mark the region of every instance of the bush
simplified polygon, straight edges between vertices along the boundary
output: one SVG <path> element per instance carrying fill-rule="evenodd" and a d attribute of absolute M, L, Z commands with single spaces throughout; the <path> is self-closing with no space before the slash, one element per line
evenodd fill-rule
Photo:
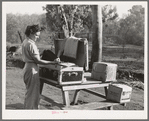
<path fill-rule="evenodd" d="M 6 43 L 6 52 L 8 52 L 11 46 L 11 43 L 7 42 Z"/>

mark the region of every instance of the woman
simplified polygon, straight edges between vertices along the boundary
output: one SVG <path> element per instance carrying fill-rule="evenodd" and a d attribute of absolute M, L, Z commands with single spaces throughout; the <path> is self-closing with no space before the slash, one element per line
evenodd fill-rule
<path fill-rule="evenodd" d="M 23 70 L 24 74 L 24 82 L 26 86 L 27 91 L 25 95 L 24 108 L 27 109 L 38 109 L 39 100 L 40 92 L 40 87 L 39 72 L 37 63 L 38 64 L 46 64 L 57 63 L 61 60 L 57 59 L 55 61 L 51 61 L 41 60 L 40 57 L 39 52 L 35 43 L 38 38 L 39 38 L 41 29 L 39 26 L 40 25 L 31 25 L 33 26 L 28 26 L 25 32 L 25 34 L 27 38 L 23 41 L 22 48 L 22 56 L 24 63 L 25 61 L 25 66 Z"/>

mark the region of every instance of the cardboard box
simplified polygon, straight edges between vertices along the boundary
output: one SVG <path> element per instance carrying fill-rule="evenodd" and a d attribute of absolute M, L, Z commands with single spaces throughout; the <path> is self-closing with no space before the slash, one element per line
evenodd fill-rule
<path fill-rule="evenodd" d="M 103 82 L 112 81 L 118 81 L 116 79 L 117 65 L 117 64 L 110 63 L 104 62 L 94 62 L 93 64 L 92 73 L 91 71 L 91 76 L 93 79 L 100 80 Z"/>
<path fill-rule="evenodd" d="M 107 100 L 111 100 L 112 101 L 121 103 L 130 102 L 131 97 L 132 89 L 131 87 L 123 84 L 110 84 L 108 90 L 107 96 Z"/>

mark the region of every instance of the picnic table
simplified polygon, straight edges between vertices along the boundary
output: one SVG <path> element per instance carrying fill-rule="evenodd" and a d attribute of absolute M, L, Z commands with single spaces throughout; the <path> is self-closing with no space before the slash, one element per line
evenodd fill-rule
<path fill-rule="evenodd" d="M 91 110 L 98 109 L 102 108 L 107 107 L 107 109 L 112 110 L 114 105 L 121 105 L 126 106 L 126 103 L 119 103 L 110 101 L 106 99 L 109 84 L 113 83 L 111 82 L 103 82 L 99 80 L 95 80 L 91 78 L 91 73 L 87 72 L 85 72 L 84 77 L 87 79 L 80 84 L 63 85 L 59 85 L 58 82 L 53 80 L 41 77 L 40 78 L 41 85 L 40 90 L 41 95 L 42 95 L 42 91 L 44 86 L 44 83 L 61 89 L 62 93 L 63 102 L 63 106 L 62 109 L 65 110 Z M 91 102 L 86 104 L 78 105 L 76 105 L 78 100 L 79 96 L 81 90 L 85 91 L 89 93 L 100 97 L 104 99 L 104 101 Z M 99 92 L 90 90 L 94 88 L 104 88 L 104 90 L 105 94 L 100 94 Z M 72 104 L 70 101 L 69 92 L 69 91 L 75 91 Z"/>

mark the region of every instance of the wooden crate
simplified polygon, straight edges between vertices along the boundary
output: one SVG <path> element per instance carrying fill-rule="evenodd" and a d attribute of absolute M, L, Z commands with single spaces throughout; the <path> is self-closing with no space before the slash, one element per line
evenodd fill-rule
<path fill-rule="evenodd" d="M 131 87 L 123 84 L 110 84 L 108 90 L 107 99 L 113 101 L 120 103 L 130 102 L 131 97 L 132 89 Z"/>

